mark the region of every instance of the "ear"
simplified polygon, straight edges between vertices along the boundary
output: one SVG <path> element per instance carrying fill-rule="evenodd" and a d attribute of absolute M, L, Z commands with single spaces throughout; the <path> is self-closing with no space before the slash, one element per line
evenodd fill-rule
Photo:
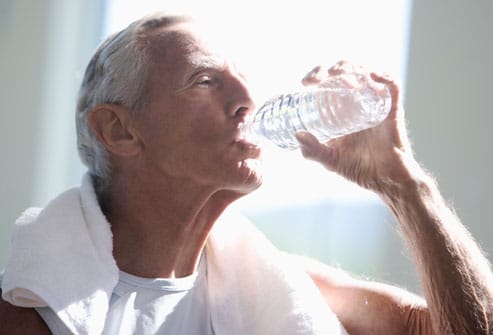
<path fill-rule="evenodd" d="M 131 116 L 129 110 L 119 105 L 107 104 L 102 104 L 91 110 L 88 116 L 88 123 L 94 133 L 107 150 L 117 156 L 132 156 L 138 154 L 141 148 L 141 143 L 139 138 L 131 126 Z"/>

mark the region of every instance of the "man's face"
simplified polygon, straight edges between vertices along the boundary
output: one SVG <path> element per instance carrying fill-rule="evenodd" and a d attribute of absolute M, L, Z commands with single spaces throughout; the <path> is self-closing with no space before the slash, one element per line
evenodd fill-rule
<path fill-rule="evenodd" d="M 151 67 L 148 103 L 144 112 L 135 118 L 143 144 L 143 158 L 146 169 L 154 176 L 179 178 L 215 188 L 232 190 L 242 193 L 247 193 L 257 188 L 261 183 L 259 164 L 260 149 L 240 139 L 239 126 L 254 109 L 254 104 L 244 79 L 229 63 L 201 39 L 190 24 L 180 24 L 163 30 L 163 34 L 153 37 L 153 63 Z"/>

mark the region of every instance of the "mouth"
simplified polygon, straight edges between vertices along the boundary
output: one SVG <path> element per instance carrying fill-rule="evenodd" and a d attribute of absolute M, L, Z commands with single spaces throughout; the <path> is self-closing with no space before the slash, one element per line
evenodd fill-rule
<path fill-rule="evenodd" d="M 254 141 L 247 136 L 247 132 L 243 128 L 243 123 L 238 126 L 238 130 L 234 139 L 233 144 L 237 147 L 250 158 L 256 158 L 260 156 L 261 152 L 261 147 Z"/>
<path fill-rule="evenodd" d="M 247 122 L 247 118 L 242 118 L 240 121 L 235 123 L 235 128 L 234 130 L 232 144 L 243 154 L 248 158 L 258 158 L 261 153 L 261 148 L 258 141 L 257 141 L 250 128 L 252 123 Z"/>
<path fill-rule="evenodd" d="M 254 143 L 250 142 L 246 139 L 241 137 L 237 137 L 233 142 L 233 144 L 249 157 L 252 158 L 256 158 L 260 156 L 261 152 L 261 147 Z"/>

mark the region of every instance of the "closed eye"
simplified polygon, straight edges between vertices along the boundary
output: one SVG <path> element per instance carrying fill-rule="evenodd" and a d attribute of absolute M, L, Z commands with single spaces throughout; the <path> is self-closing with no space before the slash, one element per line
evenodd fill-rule
<path fill-rule="evenodd" d="M 196 84 L 201 85 L 209 85 L 213 83 L 213 79 L 209 76 L 201 76 L 196 82 Z"/>
<path fill-rule="evenodd" d="M 214 84 L 215 84 L 216 80 L 215 78 L 209 75 L 201 75 L 195 80 L 195 84 L 199 86 L 206 87 L 208 87 Z"/>

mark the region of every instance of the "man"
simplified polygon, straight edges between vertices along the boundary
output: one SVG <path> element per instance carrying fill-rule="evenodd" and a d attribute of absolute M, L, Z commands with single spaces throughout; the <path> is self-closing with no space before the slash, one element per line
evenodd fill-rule
<path fill-rule="evenodd" d="M 29 212 L 20 219 L 11 257 L 3 279 L 3 297 L 25 308 L 16 307 L 5 301 L 0 304 L 1 333 L 12 334 L 75 333 L 280 334 L 344 333 L 357 334 L 493 334 L 493 279 L 489 264 L 462 224 L 445 204 L 434 182 L 415 161 L 406 134 L 398 86 L 387 77 L 372 74 L 373 79 L 388 86 L 392 97 L 392 107 L 387 119 L 375 128 L 320 144 L 310 133 L 297 133 L 304 156 L 379 194 L 395 214 L 404 238 L 413 253 L 424 291 L 425 300 L 394 287 L 376 283 L 359 281 L 317 262 L 277 252 L 251 227 L 229 222 L 223 227 L 220 218 L 231 203 L 261 186 L 260 148 L 241 138 L 239 127 L 255 107 L 243 76 L 207 43 L 205 38 L 189 18 L 157 15 L 140 20 L 104 42 L 90 62 L 81 88 L 77 114 L 79 152 L 89 171 L 80 189 L 71 190 L 41 212 Z M 17 254 L 15 244 L 38 239 L 32 232 L 40 227 L 48 229 L 63 216 L 65 221 L 49 233 L 55 235 L 75 221 L 82 223 L 70 243 L 59 237 L 51 244 L 52 236 L 46 236 L 45 249 L 56 248 L 54 260 L 38 257 L 21 246 Z M 303 79 L 306 85 L 316 85 L 326 77 L 351 70 L 351 65 L 342 62 L 325 72 L 318 66 Z M 56 263 L 66 258 L 75 260 L 60 274 Z M 31 271 L 36 268 L 34 281 L 22 271 Z M 277 264 L 287 258 L 297 264 Z M 228 239 L 234 240 L 233 247 L 228 247 Z M 338 328 L 339 320 L 346 329 Z"/>

